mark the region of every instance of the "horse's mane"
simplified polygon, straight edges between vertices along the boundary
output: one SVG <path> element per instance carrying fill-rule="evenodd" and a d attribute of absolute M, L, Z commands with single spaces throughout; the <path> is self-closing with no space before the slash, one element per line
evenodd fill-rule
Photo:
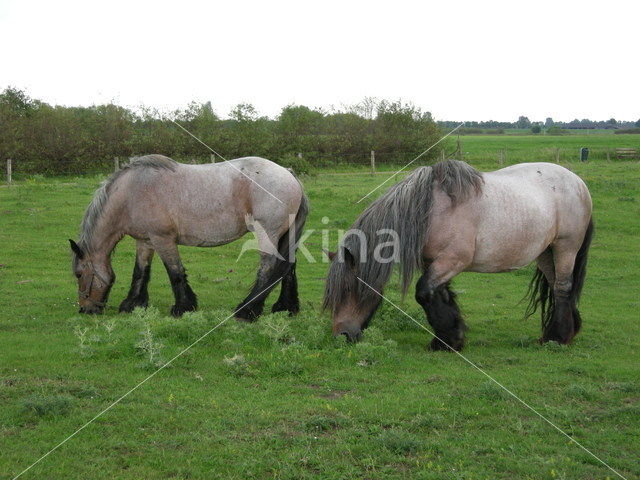
<path fill-rule="evenodd" d="M 153 154 L 134 158 L 127 164 L 104 181 L 96 191 L 92 200 L 85 212 L 80 228 L 80 234 L 78 244 L 83 251 L 88 252 L 93 248 L 92 240 L 97 223 L 107 204 L 112 187 L 124 174 L 132 170 L 147 169 L 166 169 L 174 171 L 178 163 L 164 155 Z"/>
<path fill-rule="evenodd" d="M 389 234 L 376 234 L 383 229 L 391 229 L 396 232 L 399 239 L 399 250 L 396 254 L 400 269 L 402 293 L 406 293 L 415 271 L 426 268 L 421 253 L 425 244 L 429 230 L 434 187 L 438 186 L 449 196 L 454 206 L 464 202 L 481 191 L 483 180 L 480 172 L 462 161 L 447 160 L 438 163 L 431 167 L 427 166 L 418 168 L 404 179 L 367 207 L 352 226 L 352 230 L 362 231 L 367 241 L 364 263 L 360 261 L 362 245 L 359 235 L 348 235 L 343 238 L 339 249 L 347 249 L 355 260 L 355 276 L 349 263 L 337 259 L 331 263 L 327 279 L 323 307 L 334 311 L 341 304 L 347 292 L 354 292 L 361 307 L 379 298 L 364 282 L 380 293 L 391 275 L 394 262 L 381 263 L 373 259 L 376 246 L 393 239 Z M 384 258 L 388 258 L 393 254 L 391 246 L 385 246 L 380 249 Z"/>

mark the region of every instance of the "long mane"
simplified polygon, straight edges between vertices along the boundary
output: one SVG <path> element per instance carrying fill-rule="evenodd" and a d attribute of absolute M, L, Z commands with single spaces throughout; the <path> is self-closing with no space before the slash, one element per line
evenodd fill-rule
<path fill-rule="evenodd" d="M 167 157 L 160 155 L 154 154 L 135 158 L 104 181 L 96 191 L 92 200 L 85 212 L 80 228 L 80 232 L 78 244 L 84 252 L 88 252 L 92 250 L 94 232 L 99 219 L 108 203 L 110 194 L 113 186 L 126 172 L 136 169 L 167 169 L 173 172 L 178 164 L 173 160 Z"/>
<path fill-rule="evenodd" d="M 418 168 L 366 208 L 353 225 L 351 230 L 362 231 L 367 245 L 363 245 L 359 235 L 346 235 L 340 245 L 340 250 L 346 249 L 355 260 L 355 268 L 344 261 L 334 260 L 331 264 L 327 279 L 323 307 L 334 312 L 344 301 L 348 293 L 354 292 L 360 308 L 380 298 L 370 287 L 380 293 L 389 279 L 395 263 L 399 265 L 402 293 L 405 294 L 416 270 L 424 270 L 425 266 L 421 253 L 424 247 L 429 231 L 434 188 L 438 187 L 450 197 L 454 206 L 466 201 L 473 195 L 480 193 L 483 182 L 482 173 L 462 161 L 447 160 L 438 163 L 431 167 L 427 166 Z M 389 258 L 393 253 L 391 246 L 379 246 L 392 240 L 391 234 L 379 234 L 382 229 L 390 229 L 396 232 L 399 240 L 399 251 L 395 253 L 397 262 L 379 262 L 374 259 L 374 253 L 377 246 L 382 258 Z M 363 263 L 360 258 L 367 259 Z"/>

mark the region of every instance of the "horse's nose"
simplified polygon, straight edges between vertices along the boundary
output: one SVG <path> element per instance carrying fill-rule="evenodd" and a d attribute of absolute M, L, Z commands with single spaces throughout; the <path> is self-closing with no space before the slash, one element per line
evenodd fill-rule
<path fill-rule="evenodd" d="M 339 329 L 338 335 L 345 335 L 345 336 L 349 342 L 357 342 L 361 339 L 362 333 L 360 329 L 358 328 L 344 328 L 340 330 Z"/>

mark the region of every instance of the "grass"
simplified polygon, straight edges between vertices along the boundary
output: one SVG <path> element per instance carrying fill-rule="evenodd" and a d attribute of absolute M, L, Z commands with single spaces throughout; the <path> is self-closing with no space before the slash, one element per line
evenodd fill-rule
<path fill-rule="evenodd" d="M 327 265 L 301 260 L 298 270 L 303 311 L 297 318 L 269 314 L 253 325 L 228 321 L 28 472 L 21 478 L 166 479 L 235 478 L 597 479 L 614 478 L 612 473 L 452 353 L 425 351 L 430 336 L 387 304 L 383 305 L 361 343 L 352 346 L 330 335 L 330 321 L 319 309 Z M 202 309 L 176 320 L 167 316 L 172 300 L 168 280 L 160 263 L 154 262 L 149 309 L 119 316 L 114 308 L 125 295 L 133 264 L 133 241 L 124 239 L 113 258 L 117 279 L 106 315 L 95 317 L 77 315 L 75 280 L 70 273 L 67 237 L 72 237 L 100 178 L 48 179 L 37 177 L 0 189 L 0 479 L 10 479 L 227 316 L 250 287 L 258 258 L 247 253 L 236 263 L 241 243 L 210 249 L 185 248 L 181 250 Z M 538 345 L 539 321 L 521 321 L 524 305 L 519 304 L 532 273 L 530 269 L 503 275 L 462 274 L 453 282 L 470 327 L 465 355 L 628 478 L 639 477 L 640 386 L 638 380 L 640 266 L 638 262 L 640 165 L 636 162 L 565 163 L 587 181 L 594 199 L 597 228 L 582 305 L 584 329 L 572 346 Z M 303 179 L 313 207 L 307 227 L 315 230 L 306 245 L 317 258 L 322 245 L 320 230 L 328 227 L 333 245 L 339 229 L 347 229 L 363 207 L 354 203 L 384 178 L 365 174 L 349 176 L 319 175 Z M 423 312 L 411 298 L 400 300 L 394 279 L 387 293 L 414 317 L 424 322 Z M 488 170 L 498 167 L 491 157 L 471 163 Z M 475 139 L 463 136 L 463 146 Z"/>

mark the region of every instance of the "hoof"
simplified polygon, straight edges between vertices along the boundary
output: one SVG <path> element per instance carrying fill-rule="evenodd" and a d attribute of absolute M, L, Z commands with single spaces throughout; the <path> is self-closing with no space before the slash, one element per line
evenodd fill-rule
<path fill-rule="evenodd" d="M 283 303 L 276 302 L 272 307 L 271 312 L 275 313 L 283 311 L 288 311 L 290 316 L 294 316 L 298 314 L 300 310 L 299 304 L 291 304 L 287 305 Z"/>
<path fill-rule="evenodd" d="M 445 345 L 441 340 L 437 338 L 433 338 L 429 346 L 429 350 L 434 351 L 451 351 L 451 349 L 458 351 L 462 351 L 464 344 L 464 339 L 444 339 L 449 346 Z"/>
<path fill-rule="evenodd" d="M 119 310 L 120 313 L 128 313 L 132 312 L 136 308 L 147 308 L 148 304 L 148 299 L 129 299 L 127 298 L 120 303 Z"/>
<path fill-rule="evenodd" d="M 250 323 L 255 322 L 262 313 L 261 309 L 260 311 L 254 310 L 253 308 L 246 306 L 242 306 L 242 304 L 237 307 L 235 315 L 236 320 L 243 322 Z"/>
<path fill-rule="evenodd" d="M 173 317 L 181 317 L 185 312 L 194 311 L 198 308 L 197 307 L 196 305 L 179 305 L 175 304 L 171 309 L 171 312 L 170 312 Z"/>

